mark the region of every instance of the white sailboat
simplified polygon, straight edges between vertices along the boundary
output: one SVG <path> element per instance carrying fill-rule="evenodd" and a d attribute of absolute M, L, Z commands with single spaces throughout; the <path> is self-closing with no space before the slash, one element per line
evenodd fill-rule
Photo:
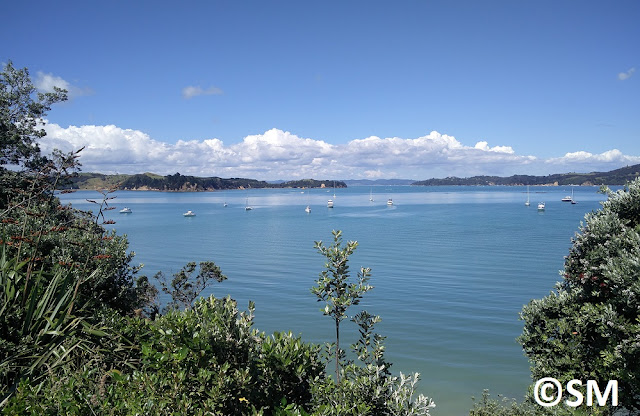
<path fill-rule="evenodd" d="M 527 185 L 527 201 L 525 202 L 525 206 L 530 206 L 529 189 L 529 185 Z"/>
<path fill-rule="evenodd" d="M 306 213 L 310 213 L 311 212 L 310 201 L 310 190 L 308 190 L 307 193 L 307 206 L 305 207 L 305 211 Z"/>
<path fill-rule="evenodd" d="M 247 195 L 245 207 L 245 211 L 249 211 L 253 209 L 249 204 L 248 200 L 248 196 Z"/>
<path fill-rule="evenodd" d="M 374 200 L 372 196 L 372 189 L 370 189 L 370 194 L 369 201 L 371 202 L 375 201 Z"/>

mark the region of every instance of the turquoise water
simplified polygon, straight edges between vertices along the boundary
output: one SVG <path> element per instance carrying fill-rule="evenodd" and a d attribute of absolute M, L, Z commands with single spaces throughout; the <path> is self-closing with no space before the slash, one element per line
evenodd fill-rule
<path fill-rule="evenodd" d="M 131 250 L 136 251 L 135 263 L 144 263 L 144 274 L 151 276 L 162 269 L 168 277 L 189 261 L 214 260 L 230 279 L 209 289 L 218 296 L 229 294 L 245 309 L 249 300 L 256 301 L 256 327 L 262 331 L 290 330 L 313 342 L 330 341 L 333 334 L 332 322 L 319 311 L 320 306 L 309 290 L 323 267 L 323 257 L 313 249 L 316 239 L 331 243 L 331 229 L 342 229 L 345 240 L 357 240 L 360 244 L 350 262 L 354 274 L 360 266 L 371 267 L 374 290 L 367 294 L 359 307 L 383 317 L 377 331 L 386 336 L 387 358 L 393 363 L 392 372 L 421 372 L 420 392 L 436 400 L 434 415 L 464 415 L 472 406 L 471 396 L 479 397 L 484 389 L 521 400 L 530 381 L 528 363 L 515 339 L 523 329 L 517 315 L 527 301 L 547 295 L 557 280 L 573 236 L 586 213 L 599 208 L 604 197 L 593 187 L 574 187 L 576 206 L 559 200 L 572 191 L 569 187 L 532 187 L 530 208 L 525 206 L 526 187 L 352 187 L 347 189 L 327 190 L 259 190 L 204 193 L 176 193 L 117 191 L 114 206 L 132 208 L 132 215 L 109 211 L 119 233 L 128 235 Z M 97 192 L 85 191 L 63 196 L 77 208 L 89 208 L 86 198 L 96 198 Z M 356 329 L 346 320 L 341 332 L 347 342 L 354 340 Z M 536 206 L 538 201 L 546 201 L 546 210 L 538 213 Z M 190 209 L 198 216 L 186 218 L 181 215 Z M 326 205 L 328 198 L 334 199 L 335 207 L 329 210 Z M 246 198 L 254 209 L 245 211 Z M 387 198 L 393 198 L 394 206 L 386 206 Z M 308 215 L 303 209 L 309 204 L 312 210 Z M 368 201 L 371 191 L 375 201 Z"/>

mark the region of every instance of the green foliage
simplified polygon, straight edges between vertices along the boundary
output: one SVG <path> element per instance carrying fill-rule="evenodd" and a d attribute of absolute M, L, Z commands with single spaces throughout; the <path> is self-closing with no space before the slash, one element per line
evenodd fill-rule
<path fill-rule="evenodd" d="M 89 368 L 61 377 L 52 377 L 39 392 L 24 382 L 5 410 L 22 414 L 25 409 L 34 414 L 56 414 L 61 411 L 71 414 L 138 414 L 153 415 L 176 414 L 219 414 L 223 415 L 272 414 L 297 409 L 302 413 L 311 400 L 309 382 L 322 377 L 323 365 L 317 358 L 319 347 L 304 343 L 290 334 L 278 333 L 268 337 L 252 328 L 253 304 L 249 305 L 249 312 L 238 312 L 235 301 L 229 298 L 219 299 L 210 297 L 198 300 L 190 310 L 170 312 L 154 321 L 128 318 L 129 334 L 139 347 L 139 362 L 132 371 L 125 367 L 99 370 Z"/>
<path fill-rule="evenodd" d="M 222 273 L 219 267 L 214 262 L 206 261 L 199 264 L 199 271 L 196 277 L 192 276 L 197 267 L 195 262 L 188 262 L 179 272 L 175 274 L 171 282 L 168 282 L 163 272 L 159 272 L 154 276 L 161 284 L 163 292 L 170 295 L 172 300 L 167 307 L 168 310 L 181 308 L 190 309 L 194 302 L 211 281 L 222 282 L 228 278 Z"/>
<path fill-rule="evenodd" d="M 41 189 L 37 188 L 25 194 L 18 194 L 12 201 L 11 206 L 3 217 L 0 226 L 0 243 L 3 243 L 9 256 L 16 256 L 22 260 L 31 259 L 35 267 L 50 271 L 57 267 L 65 268 L 77 279 L 85 281 L 79 289 L 78 297 L 88 308 L 95 309 L 107 306 L 126 314 L 147 306 L 154 297 L 154 288 L 144 279 L 138 280 L 136 275 L 140 269 L 131 265 L 135 253 L 127 252 L 128 242 L 125 236 L 119 236 L 113 231 L 107 232 L 102 224 L 111 222 L 103 219 L 98 224 L 98 216 L 61 205 L 58 199 L 43 194 Z M 91 273 L 91 279 L 85 279 Z"/>
<path fill-rule="evenodd" d="M 434 402 L 421 394 L 414 398 L 415 387 L 420 375 L 405 376 L 401 372 L 399 377 L 391 376 L 389 369 L 392 365 L 384 359 L 384 337 L 373 332 L 375 324 L 381 319 L 363 310 L 350 319 L 359 327 L 359 338 L 351 347 L 351 351 L 357 358 L 357 362 L 346 359 L 346 354 L 339 347 L 340 322 L 346 318 L 348 308 L 353 305 L 358 305 L 363 295 L 374 287 L 368 284 L 371 270 L 367 268 L 360 268 L 357 282 L 350 282 L 349 259 L 357 247 L 357 242 L 350 241 L 343 247 L 342 242 L 342 232 L 333 230 L 332 234 L 334 238 L 333 244 L 327 248 L 321 241 L 315 243 L 315 247 L 327 260 L 315 287 L 311 289 L 320 302 L 326 302 L 322 313 L 334 319 L 336 331 L 336 343 L 327 345 L 325 351 L 327 362 L 334 356 L 336 364 L 336 383 L 329 378 L 316 381 L 313 385 L 313 408 L 312 415 L 359 415 L 428 415 L 431 408 L 435 406 Z"/>
<path fill-rule="evenodd" d="M 370 274 L 370 269 L 362 267 L 358 273 L 358 279 L 356 283 L 349 282 L 350 274 L 348 260 L 359 244 L 355 241 L 348 241 L 346 246 L 342 247 L 342 232 L 334 230 L 332 234 L 335 242 L 327 248 L 321 241 L 315 241 L 315 248 L 326 258 L 325 269 L 321 272 L 316 286 L 311 288 L 311 292 L 317 296 L 319 302 L 326 302 L 322 313 L 334 319 L 336 332 L 335 364 L 337 381 L 340 382 L 340 363 L 343 352 L 340 348 L 340 323 L 346 316 L 347 309 L 352 305 L 358 305 L 364 293 L 374 288 L 367 284 Z"/>
<path fill-rule="evenodd" d="M 52 93 L 37 93 L 30 79 L 28 68 L 16 69 L 10 60 L 0 74 L 0 166 L 8 164 L 31 167 L 38 161 L 40 154 L 37 140 L 45 136 L 45 132 L 41 127 L 44 123 L 43 119 L 53 104 L 67 99 L 66 91 L 56 87 Z"/>
<path fill-rule="evenodd" d="M 519 339 L 532 364 L 532 375 L 534 380 L 547 376 L 554 377 L 564 384 L 571 379 L 594 380 L 604 386 L 610 380 L 619 380 L 619 401 L 629 410 L 640 411 L 640 344 L 640 311 L 639 307 L 640 285 L 640 180 L 636 180 L 617 193 L 610 192 L 608 201 L 604 202 L 601 210 L 587 214 L 583 225 L 574 240 L 565 262 L 562 282 L 557 284 L 556 291 L 541 299 L 533 300 L 522 309 L 521 317 L 525 322 L 523 333 Z"/>
<path fill-rule="evenodd" d="M 551 407 L 543 407 L 536 404 L 532 397 L 527 397 L 527 399 L 520 404 L 513 399 L 502 397 L 499 400 L 491 398 L 488 390 L 484 390 L 481 401 L 476 402 L 474 397 L 474 406 L 470 411 L 469 416 L 608 416 L 612 414 L 611 409 L 605 407 L 573 408 L 565 406 L 561 404 Z"/>
<path fill-rule="evenodd" d="M 75 349 L 91 349 L 86 334 L 102 336 L 103 332 L 95 328 L 83 315 L 82 305 L 77 300 L 78 286 L 83 283 L 74 279 L 73 275 L 66 270 L 59 268 L 50 273 L 32 269 L 32 264 L 28 262 L 18 262 L 16 258 L 7 258 L 5 249 L 0 258 L 0 331 L 3 335 L 0 339 L 0 394 L 4 399 L 12 393 L 21 379 L 28 378 L 36 385 L 40 383 L 43 377 L 70 363 L 75 354 Z"/>
<path fill-rule="evenodd" d="M 351 347 L 351 351 L 357 356 L 357 361 L 345 360 L 341 369 L 337 384 L 330 379 L 317 380 L 313 385 L 313 415 L 339 416 L 344 415 L 396 415 L 400 416 L 419 415 L 428 415 L 431 408 L 435 406 L 432 400 L 422 395 L 414 397 L 416 385 L 420 374 L 392 376 L 389 370 L 392 364 L 386 361 L 384 353 L 383 337 L 373 332 L 374 325 L 380 321 L 380 317 L 371 315 L 363 310 L 351 319 L 359 328 L 359 338 Z"/>
<path fill-rule="evenodd" d="M 529 402 L 519 404 L 514 400 L 504 397 L 500 400 L 495 399 L 491 399 L 488 390 L 484 390 L 481 401 L 475 403 L 468 416 L 535 416 L 559 414 L 559 407 L 553 410 L 547 410 L 541 406 L 536 406 Z"/>

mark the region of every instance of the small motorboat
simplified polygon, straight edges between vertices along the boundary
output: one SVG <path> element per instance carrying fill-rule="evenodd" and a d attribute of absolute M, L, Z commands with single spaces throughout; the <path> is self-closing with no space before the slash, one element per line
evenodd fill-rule
<path fill-rule="evenodd" d="M 197 215 L 193 212 L 194 211 L 189 210 L 187 212 L 183 213 L 183 216 L 186 217 L 193 217 Z"/>
<path fill-rule="evenodd" d="M 119 211 L 121 214 L 125 214 L 132 213 L 132 210 L 130 208 L 126 207 L 125 207 Z"/>

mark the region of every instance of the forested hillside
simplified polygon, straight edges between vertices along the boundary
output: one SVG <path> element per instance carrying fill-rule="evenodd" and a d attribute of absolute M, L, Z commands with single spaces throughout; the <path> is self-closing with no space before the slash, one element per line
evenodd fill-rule
<path fill-rule="evenodd" d="M 260 180 L 241 178 L 200 177 L 177 174 L 164 176 L 149 173 L 130 175 L 107 175 L 96 173 L 82 173 L 73 179 L 70 186 L 76 189 L 103 189 L 115 187 L 124 190 L 188 191 L 208 191 L 232 189 L 265 188 L 310 188 L 331 187 L 346 188 L 346 183 L 339 181 L 307 179 L 290 181 L 275 184 Z"/>
<path fill-rule="evenodd" d="M 554 174 L 545 176 L 515 175 L 507 177 L 491 176 L 475 176 L 467 178 L 450 177 L 439 179 L 434 178 L 422 181 L 414 182 L 413 185 L 431 186 L 452 185 L 600 185 L 604 184 L 609 185 L 623 185 L 631 181 L 640 176 L 640 164 L 617 169 L 607 172 L 573 173 Z"/>

